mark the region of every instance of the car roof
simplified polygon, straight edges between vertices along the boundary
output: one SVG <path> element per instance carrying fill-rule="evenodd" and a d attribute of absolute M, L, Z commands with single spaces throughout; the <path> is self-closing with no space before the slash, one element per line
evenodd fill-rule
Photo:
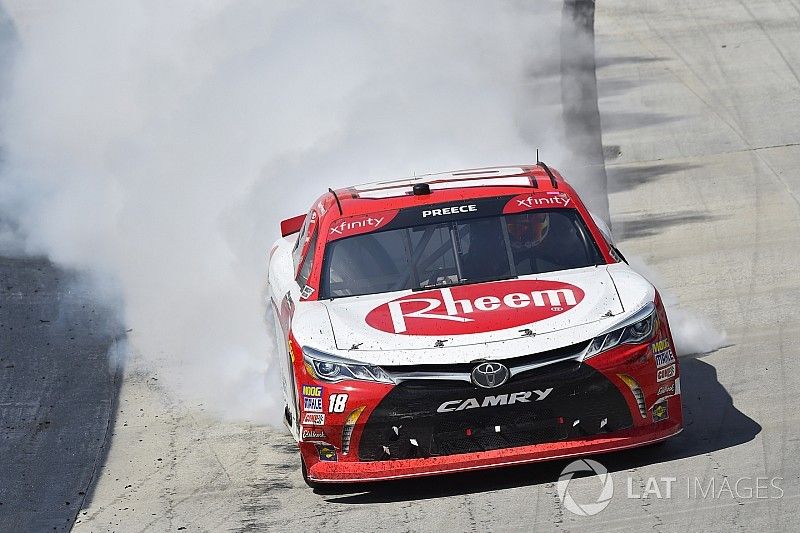
<path fill-rule="evenodd" d="M 361 184 L 329 191 L 318 200 L 317 207 L 323 218 L 335 218 L 369 213 L 389 209 L 397 209 L 445 202 L 510 194 L 518 194 L 522 192 L 547 193 L 559 192 L 574 197 L 575 192 L 557 171 L 548 167 L 543 162 L 535 165 L 524 165 L 465 169 L 439 173 L 426 174 L 391 180 Z M 413 195 L 412 186 L 423 183 L 430 187 L 431 194 Z"/>

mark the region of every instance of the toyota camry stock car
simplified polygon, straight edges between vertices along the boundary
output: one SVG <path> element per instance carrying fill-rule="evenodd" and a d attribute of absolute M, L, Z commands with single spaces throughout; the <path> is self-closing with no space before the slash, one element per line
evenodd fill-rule
<path fill-rule="evenodd" d="M 656 288 L 627 265 L 602 222 L 592 216 L 575 192 L 557 171 L 541 163 L 529 166 L 467 170 L 331 190 L 318 199 L 307 214 L 285 220 L 269 261 L 269 293 L 274 313 L 286 407 L 284 420 L 299 445 L 303 475 L 308 485 L 402 478 L 485 468 L 622 449 L 658 442 L 682 431 L 682 418 L 678 364 L 665 312 Z"/>

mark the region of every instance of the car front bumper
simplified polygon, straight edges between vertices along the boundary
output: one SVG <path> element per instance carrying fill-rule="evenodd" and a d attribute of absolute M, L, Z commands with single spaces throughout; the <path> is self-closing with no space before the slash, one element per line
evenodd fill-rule
<path fill-rule="evenodd" d="M 492 468 L 616 451 L 652 444 L 676 435 L 683 430 L 680 394 L 668 398 L 668 410 L 675 415 L 670 418 L 659 422 L 589 437 L 470 453 L 421 458 L 374 461 L 327 461 L 317 460 L 307 468 L 309 480 L 320 483 L 349 483 L 401 479 Z M 301 451 L 308 462 L 313 462 L 318 449 L 309 443 L 301 443 Z"/>

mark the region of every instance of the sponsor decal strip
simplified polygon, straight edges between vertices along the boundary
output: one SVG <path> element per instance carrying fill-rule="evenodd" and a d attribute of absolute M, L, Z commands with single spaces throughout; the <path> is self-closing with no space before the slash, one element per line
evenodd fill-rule
<path fill-rule="evenodd" d="M 302 385 L 301 389 L 303 402 L 303 410 L 307 412 L 319 413 L 323 413 L 323 387 L 314 385 Z"/>

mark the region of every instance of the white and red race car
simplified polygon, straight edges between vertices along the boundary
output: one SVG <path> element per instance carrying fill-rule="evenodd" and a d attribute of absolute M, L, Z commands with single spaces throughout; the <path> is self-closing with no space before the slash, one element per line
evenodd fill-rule
<path fill-rule="evenodd" d="M 308 485 L 402 478 L 485 468 L 623 449 L 658 442 L 682 431 L 679 371 L 665 312 L 656 289 L 627 265 L 602 223 L 595 219 L 558 172 L 539 162 L 531 166 L 474 169 L 332 190 L 320 197 L 308 213 L 282 222 L 282 236 L 271 250 L 269 285 L 278 341 L 287 426 L 299 445 L 304 479 Z"/>

